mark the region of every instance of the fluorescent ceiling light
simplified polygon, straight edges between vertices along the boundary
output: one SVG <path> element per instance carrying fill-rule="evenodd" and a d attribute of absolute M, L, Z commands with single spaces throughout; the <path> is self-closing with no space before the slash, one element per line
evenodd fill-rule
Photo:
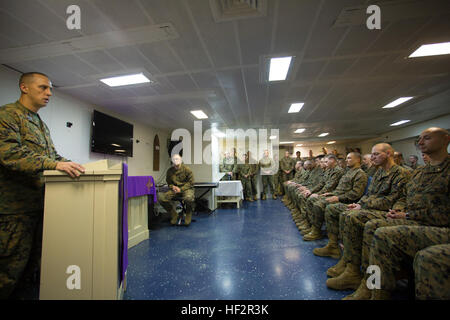
<path fill-rule="evenodd" d="M 278 143 L 280 144 L 292 144 L 295 142 L 291 141 L 287 141 L 283 142 Z"/>
<path fill-rule="evenodd" d="M 337 142 L 335 141 L 331 141 L 326 144 L 333 144 Z"/>
<path fill-rule="evenodd" d="M 120 145 L 116 144 L 110 144 L 113 146 L 118 147 L 122 147 Z"/>
<path fill-rule="evenodd" d="M 307 129 L 304 128 L 300 128 L 302 129 L 298 129 L 293 133 L 302 133 Z"/>
<path fill-rule="evenodd" d="M 295 146 L 299 147 L 303 146 L 303 144 L 298 144 Z"/>
<path fill-rule="evenodd" d="M 279 81 L 284 80 L 286 79 L 289 68 L 292 59 L 292 55 L 288 57 L 271 58 L 270 62 L 269 77 L 269 81 Z"/>
<path fill-rule="evenodd" d="M 381 108 L 393 108 L 407 101 L 408 101 L 414 97 L 402 97 L 397 99 L 396 100 L 391 102 L 383 107 Z"/>
<path fill-rule="evenodd" d="M 198 119 L 206 119 L 209 117 L 201 110 L 192 110 L 194 111 L 189 111 Z"/>
<path fill-rule="evenodd" d="M 320 137 L 324 137 L 330 134 L 328 133 L 322 133 L 318 136 Z"/>
<path fill-rule="evenodd" d="M 269 139 L 272 140 L 276 139 L 278 137 L 276 136 L 270 136 Z"/>
<path fill-rule="evenodd" d="M 124 150 L 116 149 L 115 152 L 126 152 L 126 150 Z"/>
<path fill-rule="evenodd" d="M 405 123 L 410 122 L 410 120 L 403 120 L 396 122 L 390 125 L 391 126 L 398 126 Z"/>
<path fill-rule="evenodd" d="M 420 47 L 409 56 L 409 58 L 419 57 L 430 56 L 441 55 L 450 54 L 450 42 L 445 42 L 443 43 L 439 43 L 423 45 Z"/>
<path fill-rule="evenodd" d="M 295 113 L 299 112 L 302 108 L 304 104 L 305 103 L 292 103 L 288 112 L 289 113 Z"/>
<path fill-rule="evenodd" d="M 138 74 L 135 74 L 122 76 L 100 79 L 100 81 L 106 84 L 111 87 L 123 86 L 128 85 L 144 83 L 147 83 L 151 81 L 145 76 L 141 73 Z"/>

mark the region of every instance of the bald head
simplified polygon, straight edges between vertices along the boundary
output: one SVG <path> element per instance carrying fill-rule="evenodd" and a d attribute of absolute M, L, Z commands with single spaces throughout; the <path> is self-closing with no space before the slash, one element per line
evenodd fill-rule
<path fill-rule="evenodd" d="M 394 159 L 394 150 L 393 148 L 390 144 L 386 143 L 381 143 L 374 145 L 372 149 L 371 160 L 374 165 L 378 167 L 379 166 L 384 166 L 389 164 L 390 166 L 395 164 Z"/>
<path fill-rule="evenodd" d="M 428 155 L 431 159 L 430 164 L 438 163 L 444 159 L 448 156 L 447 149 L 450 142 L 450 136 L 447 130 L 440 128 L 436 127 L 432 127 L 425 130 L 421 133 L 417 142 L 417 145 L 421 152 Z"/>

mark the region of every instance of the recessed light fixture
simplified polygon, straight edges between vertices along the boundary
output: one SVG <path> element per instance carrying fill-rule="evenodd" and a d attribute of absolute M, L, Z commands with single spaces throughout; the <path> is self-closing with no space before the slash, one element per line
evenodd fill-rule
<path fill-rule="evenodd" d="M 100 79 L 100 81 L 106 84 L 111 87 L 123 86 L 136 84 L 145 83 L 151 82 L 146 76 L 141 73 L 137 74 L 136 74 L 121 76 L 112 77 L 108 78 Z"/>
<path fill-rule="evenodd" d="M 291 141 L 287 141 L 283 142 L 278 143 L 280 144 L 292 144 L 295 142 Z"/>
<path fill-rule="evenodd" d="M 320 137 L 324 137 L 330 134 L 328 133 L 322 133 L 318 136 Z"/>
<path fill-rule="evenodd" d="M 381 108 L 393 108 L 407 101 L 408 101 L 414 97 L 401 97 L 391 102 L 383 107 Z"/>
<path fill-rule="evenodd" d="M 301 129 L 297 129 L 294 133 L 302 133 L 307 129 L 303 128 L 299 128 Z"/>
<path fill-rule="evenodd" d="M 303 144 L 298 144 L 295 146 L 299 147 L 303 146 Z"/>
<path fill-rule="evenodd" d="M 272 140 L 276 139 L 278 137 L 276 136 L 270 136 L 269 139 Z"/>
<path fill-rule="evenodd" d="M 292 56 L 289 56 L 285 57 L 270 58 L 269 77 L 269 81 L 279 81 L 286 80 L 286 79 L 290 65 L 292 60 Z"/>
<path fill-rule="evenodd" d="M 410 120 L 403 120 L 396 122 L 390 125 L 391 126 L 398 126 L 408 122 L 410 122 Z"/>
<path fill-rule="evenodd" d="M 288 113 L 295 113 L 299 112 L 302 108 L 304 104 L 305 103 L 292 103 L 289 109 Z"/>
<path fill-rule="evenodd" d="M 201 110 L 194 110 L 189 112 L 191 112 L 191 114 L 192 114 L 198 119 L 206 119 L 209 117 Z"/>
<path fill-rule="evenodd" d="M 337 142 L 335 141 L 331 141 L 326 144 L 333 144 Z"/>
<path fill-rule="evenodd" d="M 450 54 L 450 42 L 446 42 L 442 43 L 428 44 L 421 46 L 408 57 L 410 58 L 419 57 L 430 56 L 441 55 Z"/>

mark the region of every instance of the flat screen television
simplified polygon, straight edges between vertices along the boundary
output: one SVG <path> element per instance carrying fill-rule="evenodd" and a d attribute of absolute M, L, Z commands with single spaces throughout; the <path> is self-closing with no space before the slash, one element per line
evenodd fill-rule
<path fill-rule="evenodd" d="M 105 114 L 98 111 L 94 110 L 92 125 L 91 147 L 91 151 L 94 152 L 106 154 L 117 155 L 132 157 L 133 155 L 133 125 L 121 120 Z"/>

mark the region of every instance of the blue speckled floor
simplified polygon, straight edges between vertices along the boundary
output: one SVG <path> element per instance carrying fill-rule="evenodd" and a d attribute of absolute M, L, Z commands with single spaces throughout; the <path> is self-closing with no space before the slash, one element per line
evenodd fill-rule
<path fill-rule="evenodd" d="M 253 299 L 257 300 L 310 299 L 341 299 L 352 291 L 334 291 L 326 287 L 326 270 L 338 262 L 334 259 L 313 256 L 312 249 L 327 244 L 327 239 L 311 242 L 304 242 L 291 217 L 289 210 L 278 200 L 266 200 L 251 203 L 245 202 L 241 209 L 219 209 L 212 215 L 201 213 L 193 217 L 196 221 L 189 227 L 172 227 L 168 225 L 158 229 L 150 231 L 150 238 L 129 250 L 128 284 L 124 299 L 150 299 L 154 300 L 171 299 L 213 300 L 217 299 L 244 300 Z"/>

